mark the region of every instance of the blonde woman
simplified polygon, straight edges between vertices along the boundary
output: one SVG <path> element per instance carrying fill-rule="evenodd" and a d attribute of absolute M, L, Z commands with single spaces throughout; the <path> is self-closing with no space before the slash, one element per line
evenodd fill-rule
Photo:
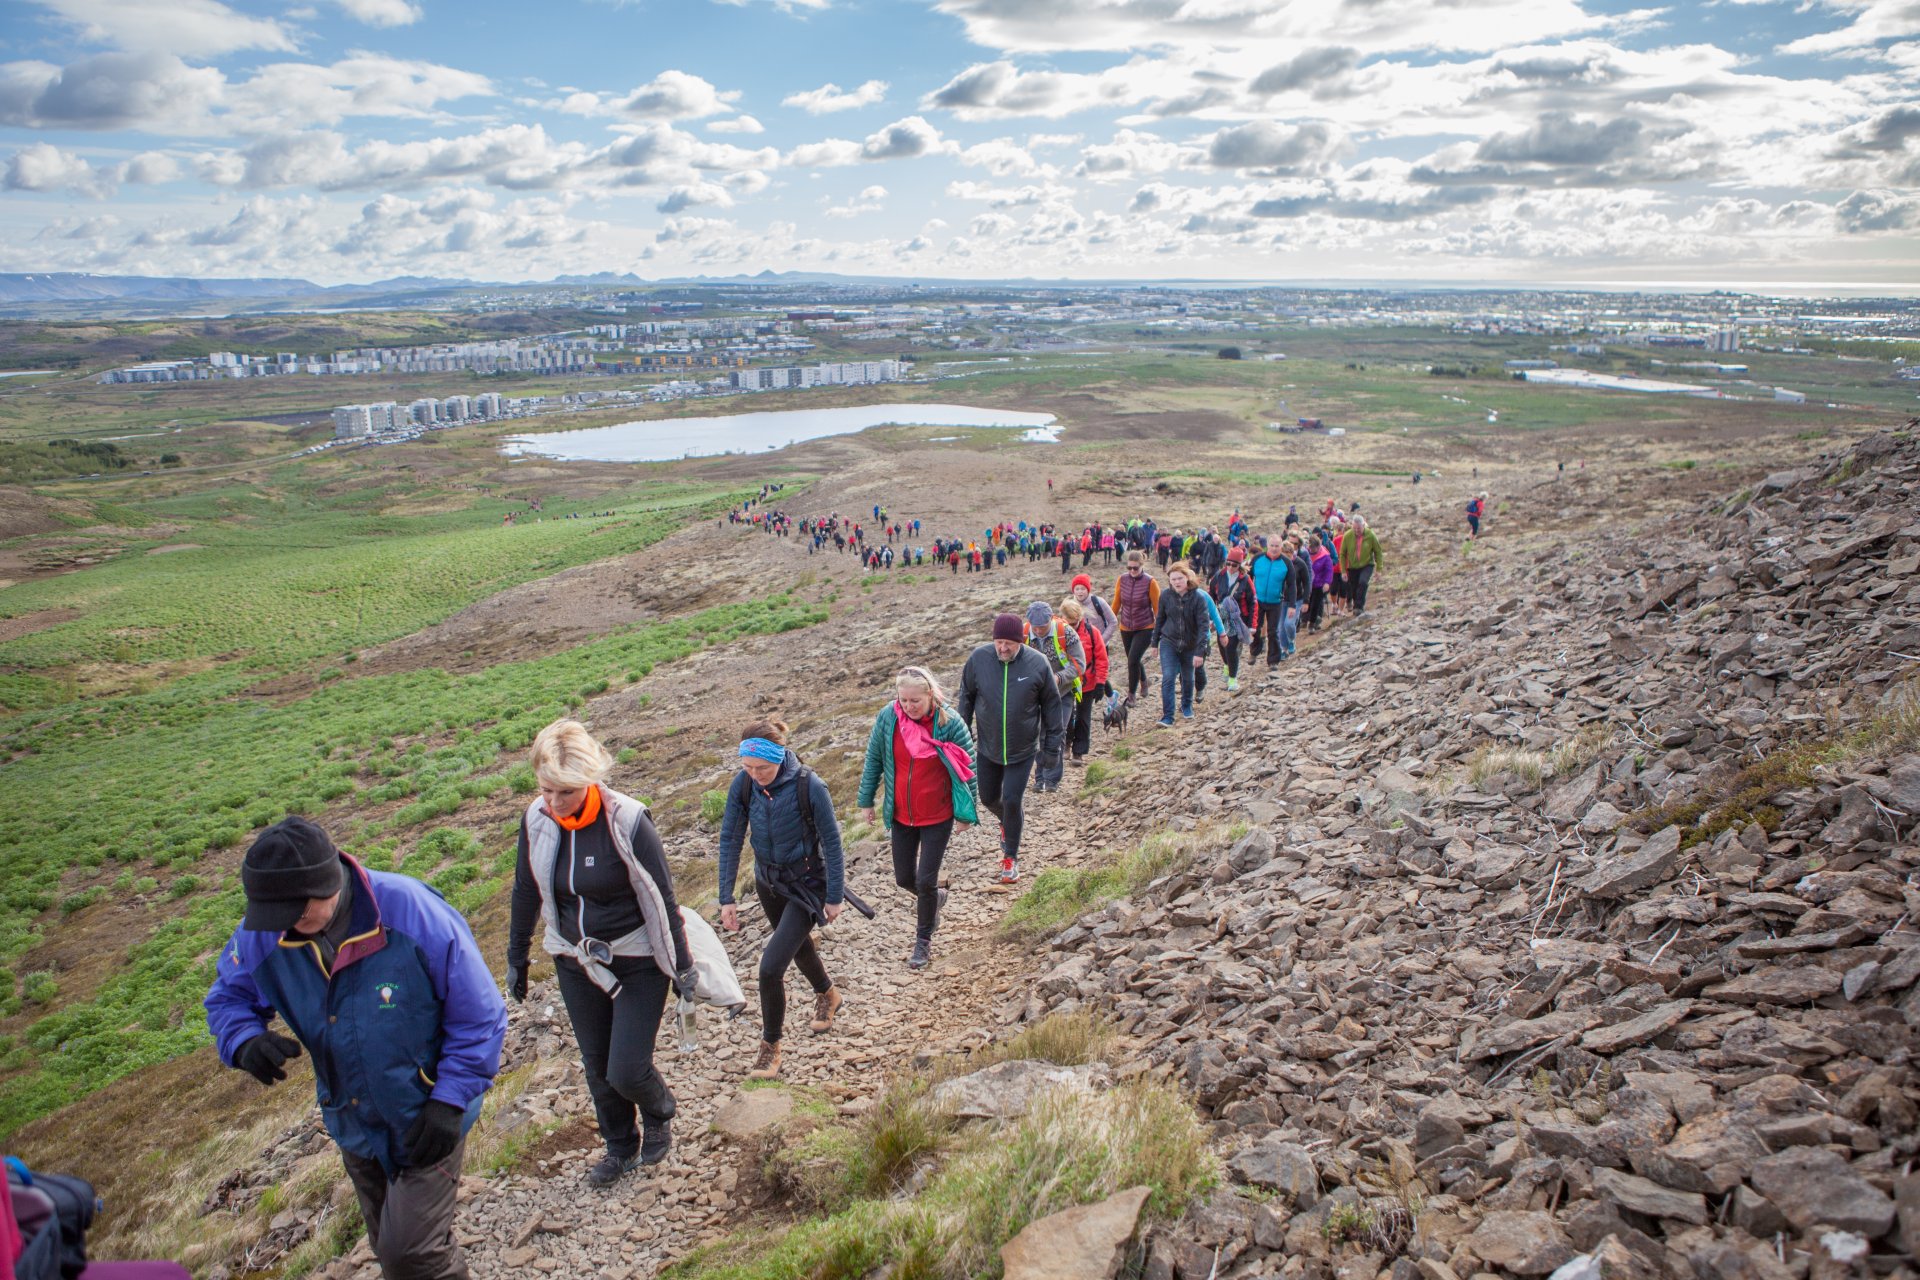
<path fill-rule="evenodd" d="M 916 896 L 916 941 L 908 965 L 917 970 L 930 963 L 930 945 L 948 892 L 938 886 L 942 864 L 955 822 L 977 823 L 978 800 L 974 741 L 964 721 L 952 710 L 937 679 L 924 667 L 908 666 L 896 674 L 896 698 L 879 712 L 870 735 L 857 803 L 866 822 L 874 823 L 876 798 L 890 833 L 896 883 Z"/>
<path fill-rule="evenodd" d="M 607 1155 L 587 1174 L 590 1185 L 608 1187 L 637 1164 L 658 1164 L 669 1154 L 675 1099 L 653 1065 L 654 1044 L 670 990 L 693 991 L 693 966 L 662 844 L 644 804 L 605 785 L 615 761 L 581 723 L 565 718 L 544 728 L 533 742 L 529 758 L 541 792 L 523 816 L 518 845 L 507 955 L 508 990 L 517 1002 L 526 998 L 529 947 L 536 921 L 544 924 L 543 947 L 555 960 L 557 984 L 573 1027 Z"/>

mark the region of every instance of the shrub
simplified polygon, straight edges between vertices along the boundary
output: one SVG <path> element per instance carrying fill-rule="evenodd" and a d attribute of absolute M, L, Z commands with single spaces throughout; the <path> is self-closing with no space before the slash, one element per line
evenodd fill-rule
<path fill-rule="evenodd" d="M 1074 1205 L 1092 1203 L 1131 1186 L 1148 1187 L 1147 1215 L 1162 1222 L 1175 1217 L 1216 1179 L 1202 1123 L 1172 1085 L 1140 1078 L 1102 1095 L 1061 1089 L 1041 1097 L 1024 1118 L 969 1143 L 911 1197 L 857 1199 L 829 1217 L 804 1221 L 775 1238 L 754 1231 L 696 1252 L 666 1269 L 675 1280 L 786 1280 L 791 1276 L 858 1277 L 880 1271 L 917 1280 L 952 1280 L 997 1274 L 999 1248 L 1031 1222 Z"/>
<path fill-rule="evenodd" d="M 722 789 L 704 791 L 701 800 L 701 815 L 703 820 L 710 825 L 719 825 L 724 815 L 727 799 L 727 791 Z"/>
<path fill-rule="evenodd" d="M 21 985 L 21 996 L 28 1003 L 44 1005 L 50 1003 L 57 995 L 60 988 L 52 972 L 40 971 L 27 974 Z"/>
<path fill-rule="evenodd" d="M 1002 918 L 1001 930 L 1017 937 L 1032 938 L 1058 931 L 1087 911 L 1137 892 L 1159 877 L 1188 866 L 1201 850 L 1214 848 L 1237 838 L 1233 830 L 1209 823 L 1190 832 L 1162 832 L 1150 837 L 1133 849 L 1083 868 L 1051 868 L 1041 873 Z"/>

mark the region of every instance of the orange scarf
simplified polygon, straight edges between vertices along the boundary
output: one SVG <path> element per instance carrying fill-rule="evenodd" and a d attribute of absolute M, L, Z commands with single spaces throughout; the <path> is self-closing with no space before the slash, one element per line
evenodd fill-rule
<path fill-rule="evenodd" d="M 588 789 L 587 797 L 579 811 L 571 817 L 563 817 L 553 814 L 549 807 L 548 814 L 564 830 L 576 832 L 594 823 L 599 816 L 602 806 L 600 788 L 596 785 Z"/>

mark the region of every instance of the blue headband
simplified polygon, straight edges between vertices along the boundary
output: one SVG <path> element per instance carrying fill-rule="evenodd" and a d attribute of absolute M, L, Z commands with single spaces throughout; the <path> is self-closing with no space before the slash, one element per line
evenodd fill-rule
<path fill-rule="evenodd" d="M 755 737 L 742 740 L 738 753 L 741 758 L 755 758 L 775 763 L 784 761 L 787 749 L 767 739 Z"/>

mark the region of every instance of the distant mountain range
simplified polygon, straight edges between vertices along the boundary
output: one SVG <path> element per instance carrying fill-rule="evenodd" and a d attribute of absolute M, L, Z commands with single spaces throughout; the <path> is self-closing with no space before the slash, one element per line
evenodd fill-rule
<path fill-rule="evenodd" d="M 0 274 L 0 304 L 115 302 L 196 302 L 222 299 L 283 300 L 477 288 L 474 281 L 429 277 L 402 277 L 370 283 L 328 287 L 298 278 L 205 279 L 186 277 L 115 276 L 62 272 Z"/>

